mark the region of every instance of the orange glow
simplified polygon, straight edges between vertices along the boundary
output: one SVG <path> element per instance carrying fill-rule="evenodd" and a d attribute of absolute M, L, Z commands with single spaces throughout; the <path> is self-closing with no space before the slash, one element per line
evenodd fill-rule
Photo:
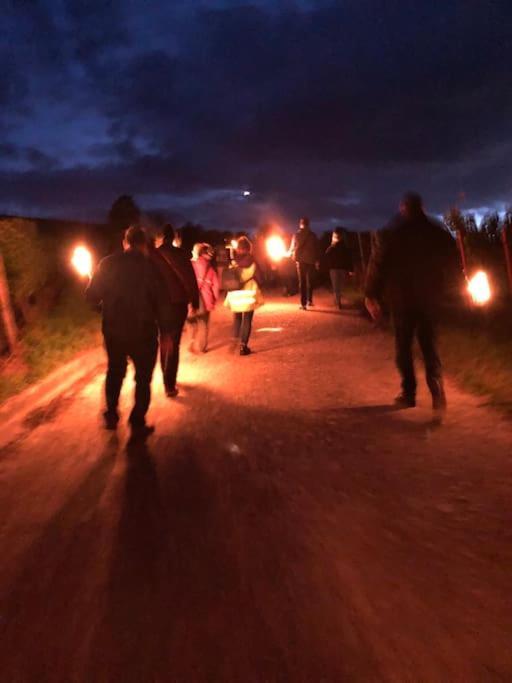
<path fill-rule="evenodd" d="M 467 288 L 472 300 L 475 305 L 484 305 L 489 302 L 492 296 L 491 290 L 487 274 L 483 271 L 478 271 L 468 282 Z"/>
<path fill-rule="evenodd" d="M 238 241 L 236 239 L 232 239 L 230 244 L 231 248 L 236 250 L 238 247 Z"/>
<path fill-rule="evenodd" d="M 92 257 L 90 252 L 84 245 L 80 245 L 75 248 L 72 256 L 71 263 L 80 276 L 84 277 L 86 276 L 90 278 L 92 277 Z"/>
<path fill-rule="evenodd" d="M 270 237 L 266 241 L 266 246 L 267 252 L 271 260 L 275 262 L 279 262 L 286 256 L 287 252 L 286 247 L 284 241 L 280 236 L 275 235 Z"/>

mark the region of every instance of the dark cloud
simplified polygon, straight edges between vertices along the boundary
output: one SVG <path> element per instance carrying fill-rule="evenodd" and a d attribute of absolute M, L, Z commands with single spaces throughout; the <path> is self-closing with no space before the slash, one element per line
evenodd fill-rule
<path fill-rule="evenodd" d="M 413 186 L 424 192 L 434 211 L 442 211 L 464 191 L 468 207 L 498 206 L 509 199 L 512 188 L 509 142 L 512 131 L 511 60 L 508 37 L 512 8 L 507 0 L 446 0 L 440 8 L 426 0 L 416 2 L 360 0 L 306 3 L 238 0 L 218 2 L 111 2 L 71 0 L 65 3 L 15 3 L 7 18 L 9 68 L 0 75 L 0 104 L 8 103 L 0 121 L 2 135 L 0 203 L 41 212 L 100 215 L 120 192 L 132 192 L 149 211 L 154 206 L 207 223 L 242 225 L 270 216 L 286 222 L 307 211 L 319 226 L 339 222 L 372 227 L 384 221 L 402 190 Z M 255 189 L 250 201 L 239 201 L 243 187 Z"/>

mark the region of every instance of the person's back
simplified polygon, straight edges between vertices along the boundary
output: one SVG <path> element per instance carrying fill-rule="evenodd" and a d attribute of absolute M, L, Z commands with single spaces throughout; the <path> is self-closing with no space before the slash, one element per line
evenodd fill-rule
<path fill-rule="evenodd" d="M 138 251 L 130 250 L 111 255 L 101 261 L 96 275 L 87 291 L 87 298 L 93 302 L 102 301 L 103 329 L 104 335 L 127 339 L 134 338 L 145 338 L 157 335 L 157 321 L 159 314 L 158 304 L 159 274 L 148 258 Z"/>
<path fill-rule="evenodd" d="M 333 243 L 327 248 L 325 256 L 326 265 L 329 270 L 336 269 L 347 271 L 352 271 L 353 268 L 352 257 L 350 250 L 344 242 L 339 241 L 334 243 Z"/>
<path fill-rule="evenodd" d="M 296 233 L 295 237 L 294 260 L 298 263 L 302 263 L 311 265 L 315 265 L 318 260 L 318 241 L 316 235 L 309 228 L 305 229 L 301 229 Z"/>
<path fill-rule="evenodd" d="M 199 297 L 196 279 L 188 256 L 184 250 L 178 247 L 174 247 L 170 241 L 166 240 L 153 254 L 155 261 L 159 267 L 166 282 L 168 299 L 169 303 L 174 304 L 186 304 L 190 303 L 194 308 L 198 308 L 199 304 Z"/>
<path fill-rule="evenodd" d="M 374 253 L 368 269 L 366 289 L 368 297 L 377 298 L 386 293 L 392 306 L 430 306 L 439 304 L 445 291 L 448 272 L 452 264 L 455 250 L 454 240 L 445 228 L 436 221 L 423 213 L 410 217 L 397 216 L 377 237 Z"/>

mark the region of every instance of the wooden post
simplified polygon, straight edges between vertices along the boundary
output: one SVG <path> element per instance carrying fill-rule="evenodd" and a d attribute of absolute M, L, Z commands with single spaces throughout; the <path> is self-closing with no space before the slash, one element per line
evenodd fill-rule
<path fill-rule="evenodd" d="M 461 259 L 464 275 L 468 278 L 467 263 L 464 241 L 465 233 L 464 229 L 460 228 L 456 231 L 457 239 L 457 243 Z"/>
<path fill-rule="evenodd" d="M 502 234 L 502 239 L 506 262 L 509 288 L 512 296 L 512 251 L 510 231 L 512 226 L 506 223 L 503 227 Z"/>
<path fill-rule="evenodd" d="M 2 254 L 0 252 L 0 318 L 2 322 L 10 352 L 12 353 L 15 348 L 17 340 L 17 330 L 14 316 L 12 308 L 9 290 Z"/>

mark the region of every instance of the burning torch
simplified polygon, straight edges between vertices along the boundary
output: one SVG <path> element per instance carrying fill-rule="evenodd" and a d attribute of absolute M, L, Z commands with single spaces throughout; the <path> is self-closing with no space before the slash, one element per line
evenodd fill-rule
<path fill-rule="evenodd" d="M 72 265 L 81 277 L 85 277 L 92 278 L 93 262 L 91 253 L 84 245 L 80 245 L 74 248 L 71 260 Z"/>
<path fill-rule="evenodd" d="M 272 262 L 279 263 L 282 259 L 286 257 L 288 253 L 285 244 L 284 240 L 278 235 L 270 236 L 266 241 L 266 247 L 267 253 Z"/>
<path fill-rule="evenodd" d="M 481 306 L 485 305 L 490 301 L 492 294 L 487 274 L 481 270 L 475 273 L 467 282 L 467 289 L 472 301 L 476 305 Z"/>

